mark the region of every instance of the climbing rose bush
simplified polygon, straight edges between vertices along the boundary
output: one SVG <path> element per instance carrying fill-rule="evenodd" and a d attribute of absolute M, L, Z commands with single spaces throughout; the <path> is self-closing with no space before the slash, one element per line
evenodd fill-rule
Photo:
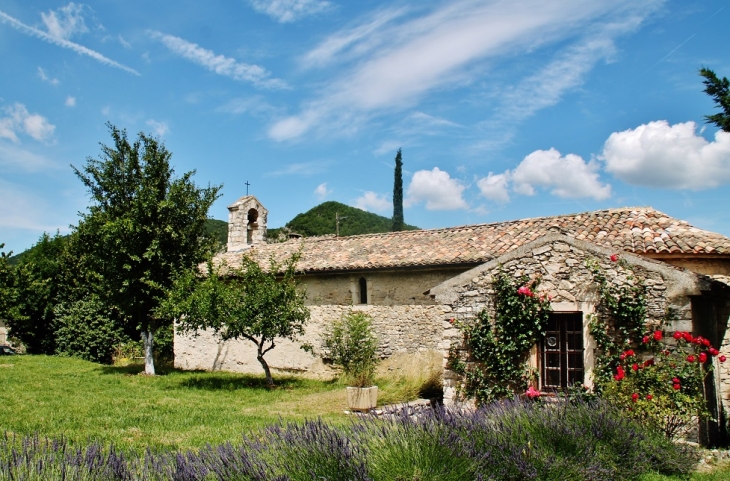
<path fill-rule="evenodd" d="M 662 431 L 669 439 L 681 434 L 699 419 L 706 419 L 711 415 L 707 411 L 703 387 L 704 379 L 712 369 L 712 359 L 716 357 L 720 363 L 726 360 L 708 340 L 700 336 L 694 337 L 691 333 L 678 331 L 673 333 L 674 345 L 669 345 L 664 339 L 664 331 L 656 330 L 642 336 L 638 355 L 633 349 L 628 349 L 621 354 L 612 380 L 605 385 L 603 394 L 606 399 L 626 409 L 630 415 L 652 428 Z"/>

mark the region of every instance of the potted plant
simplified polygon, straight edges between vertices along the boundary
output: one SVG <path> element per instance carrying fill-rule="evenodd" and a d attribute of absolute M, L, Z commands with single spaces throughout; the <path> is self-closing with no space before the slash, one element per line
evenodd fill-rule
<path fill-rule="evenodd" d="M 378 345 L 378 341 L 373 331 L 371 317 L 360 311 L 354 311 L 349 313 L 340 320 L 333 323 L 325 332 L 323 338 L 323 344 L 331 363 L 340 368 L 348 384 L 347 391 L 347 397 L 348 407 L 353 410 L 366 411 L 377 406 L 378 387 L 373 385 L 374 372 L 378 360 L 376 354 Z"/>

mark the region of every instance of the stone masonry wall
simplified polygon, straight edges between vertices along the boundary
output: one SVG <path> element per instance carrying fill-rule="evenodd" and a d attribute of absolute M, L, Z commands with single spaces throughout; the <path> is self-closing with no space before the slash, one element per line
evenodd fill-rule
<path fill-rule="evenodd" d="M 325 327 L 352 310 L 362 311 L 372 316 L 376 333 L 380 341 L 379 349 L 381 357 L 385 358 L 397 353 L 405 352 L 409 353 L 440 349 L 443 337 L 445 307 L 436 305 L 359 306 L 331 305 L 309 306 L 311 316 L 305 334 L 298 342 L 278 341 L 276 348 L 266 354 L 267 361 L 274 372 L 294 372 L 319 377 L 331 377 L 332 370 L 316 357 L 300 349 L 301 343 L 311 343 L 317 350 L 320 346 L 321 334 Z M 190 370 L 197 369 L 211 371 L 218 370 L 258 374 L 263 372 L 257 360 L 255 347 L 250 341 L 239 340 L 222 343 L 210 332 L 202 332 L 197 336 L 176 333 L 174 339 L 175 367 Z"/>
<path fill-rule="evenodd" d="M 359 280 L 362 276 L 366 279 L 369 305 L 389 306 L 400 305 L 432 305 L 436 304 L 433 298 L 425 293 L 431 288 L 467 270 L 463 269 L 448 269 L 398 272 L 394 271 L 381 271 L 361 273 L 327 274 L 311 274 L 300 277 L 300 281 L 307 294 L 306 303 L 311 306 L 324 305 L 360 305 Z"/>
<path fill-rule="evenodd" d="M 587 313 L 591 313 L 598 301 L 597 288 L 591 272 L 585 265 L 590 258 L 599 264 L 610 282 L 625 284 L 632 281 L 626 276 L 628 271 L 621 269 L 604 252 L 592 253 L 567 242 L 553 241 L 525 251 L 520 256 L 505 261 L 501 268 L 512 276 L 517 277 L 527 274 L 531 279 L 542 278 L 536 293 L 551 296 L 551 303 L 555 311 L 584 311 L 584 345 L 586 349 L 586 376 L 590 375 L 594 344 L 587 333 Z M 447 289 L 437 289 L 436 300 L 443 302 L 446 307 L 445 321 L 452 317 L 463 322 L 470 322 L 483 308 L 492 309 L 492 276 L 499 267 L 496 263 L 489 268 L 480 266 L 460 276 L 461 284 L 457 281 Z M 670 268 L 663 266 L 653 269 L 630 261 L 634 266 L 636 274 L 644 279 L 647 287 L 647 315 L 649 324 L 658 324 L 669 306 L 677 310 L 678 319 L 669 330 L 692 330 L 690 297 L 683 295 L 682 287 L 669 282 L 666 277 L 671 276 Z M 445 402 L 455 402 L 460 378 L 446 368 L 444 378 Z M 464 337 L 457 328 L 445 322 L 444 345 L 446 356 L 451 345 L 461 345 Z"/>

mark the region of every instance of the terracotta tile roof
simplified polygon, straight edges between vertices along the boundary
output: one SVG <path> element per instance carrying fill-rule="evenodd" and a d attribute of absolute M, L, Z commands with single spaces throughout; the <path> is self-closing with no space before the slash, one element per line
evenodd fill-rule
<path fill-rule="evenodd" d="M 640 254 L 664 254 L 687 255 L 711 254 L 730 255 L 730 239 L 719 234 L 699 229 L 681 220 L 675 219 L 649 207 L 601 210 L 576 214 L 427 230 L 353 236 L 336 238 L 332 236 L 307 238 L 276 244 L 267 244 L 256 246 L 246 251 L 232 252 L 219 255 L 217 260 L 224 260 L 231 266 L 236 266 L 243 252 L 249 252 L 261 262 L 273 256 L 277 259 L 284 259 L 303 246 L 303 255 L 297 267 L 308 272 L 415 266 L 431 266 L 486 262 L 550 232 L 558 232 L 613 249 Z"/>

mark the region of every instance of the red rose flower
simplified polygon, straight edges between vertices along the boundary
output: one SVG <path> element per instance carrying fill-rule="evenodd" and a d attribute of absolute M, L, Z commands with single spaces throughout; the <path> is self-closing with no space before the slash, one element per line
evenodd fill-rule
<path fill-rule="evenodd" d="M 695 356 L 693 355 L 688 355 L 686 359 L 687 361 L 687 362 L 691 363 L 695 362 Z"/>
<path fill-rule="evenodd" d="M 647 400 L 652 400 L 653 398 L 654 397 L 650 394 L 649 393 L 646 397 Z"/>
<path fill-rule="evenodd" d="M 618 366 L 617 369 L 617 373 L 614 377 L 614 378 L 616 381 L 620 381 L 625 377 L 625 373 L 623 368 L 620 366 Z"/>
<path fill-rule="evenodd" d="M 637 363 L 633 363 L 635 364 L 632 364 L 632 370 L 636 372 L 637 371 L 639 370 L 639 367 Z"/>
<path fill-rule="evenodd" d="M 706 347 L 710 347 L 711 344 L 709 340 L 705 338 L 702 338 L 702 345 Z"/>
<path fill-rule="evenodd" d="M 453 325 L 455 322 L 455 318 L 453 318 L 449 320 L 449 323 Z"/>
<path fill-rule="evenodd" d="M 684 338 L 688 343 L 692 343 L 694 339 L 692 335 L 688 332 L 686 332 L 682 334 Z"/>
<path fill-rule="evenodd" d="M 655 364 L 654 358 L 653 358 L 646 360 L 644 363 L 644 367 L 646 367 L 651 366 Z"/>
<path fill-rule="evenodd" d="M 645 344 L 648 343 L 650 338 L 648 337 L 650 336 L 643 336 L 642 340 L 642 344 L 643 343 Z"/>
<path fill-rule="evenodd" d="M 679 331 L 675 331 L 673 335 L 674 339 L 679 340 L 679 339 L 683 338 L 683 333 Z"/>
<path fill-rule="evenodd" d="M 681 387 L 680 384 L 676 383 L 674 384 L 673 385 L 673 389 L 676 390 L 680 390 Z"/>
<path fill-rule="evenodd" d="M 672 379 L 672 382 L 676 384 L 680 383 L 680 382 L 679 378 L 676 377 Z"/>
<path fill-rule="evenodd" d="M 623 361 L 625 360 L 626 356 L 623 352 L 619 357 L 620 360 Z"/>
<path fill-rule="evenodd" d="M 618 254 L 613 254 L 610 256 L 610 260 L 613 262 L 617 262 L 619 258 Z"/>
<path fill-rule="evenodd" d="M 718 358 L 721 363 L 724 363 L 726 359 L 726 356 L 722 355 L 720 356 L 718 357 L 720 358 Z"/>
<path fill-rule="evenodd" d="M 705 352 L 701 352 L 700 354 L 699 352 L 699 362 L 701 363 L 705 363 L 707 360 L 707 355 Z"/>
<path fill-rule="evenodd" d="M 653 335 L 655 341 L 659 341 L 663 338 L 663 334 L 662 331 L 656 330 Z"/>
<path fill-rule="evenodd" d="M 709 350 L 709 353 L 713 356 L 717 356 L 719 353 L 719 351 L 713 347 L 712 346 Z"/>
<path fill-rule="evenodd" d="M 631 396 L 633 402 L 637 402 L 639 395 L 637 393 L 633 393 Z"/>
<path fill-rule="evenodd" d="M 636 353 L 632 350 L 630 349 L 624 352 L 624 354 L 628 357 L 636 355 L 634 354 Z"/>

